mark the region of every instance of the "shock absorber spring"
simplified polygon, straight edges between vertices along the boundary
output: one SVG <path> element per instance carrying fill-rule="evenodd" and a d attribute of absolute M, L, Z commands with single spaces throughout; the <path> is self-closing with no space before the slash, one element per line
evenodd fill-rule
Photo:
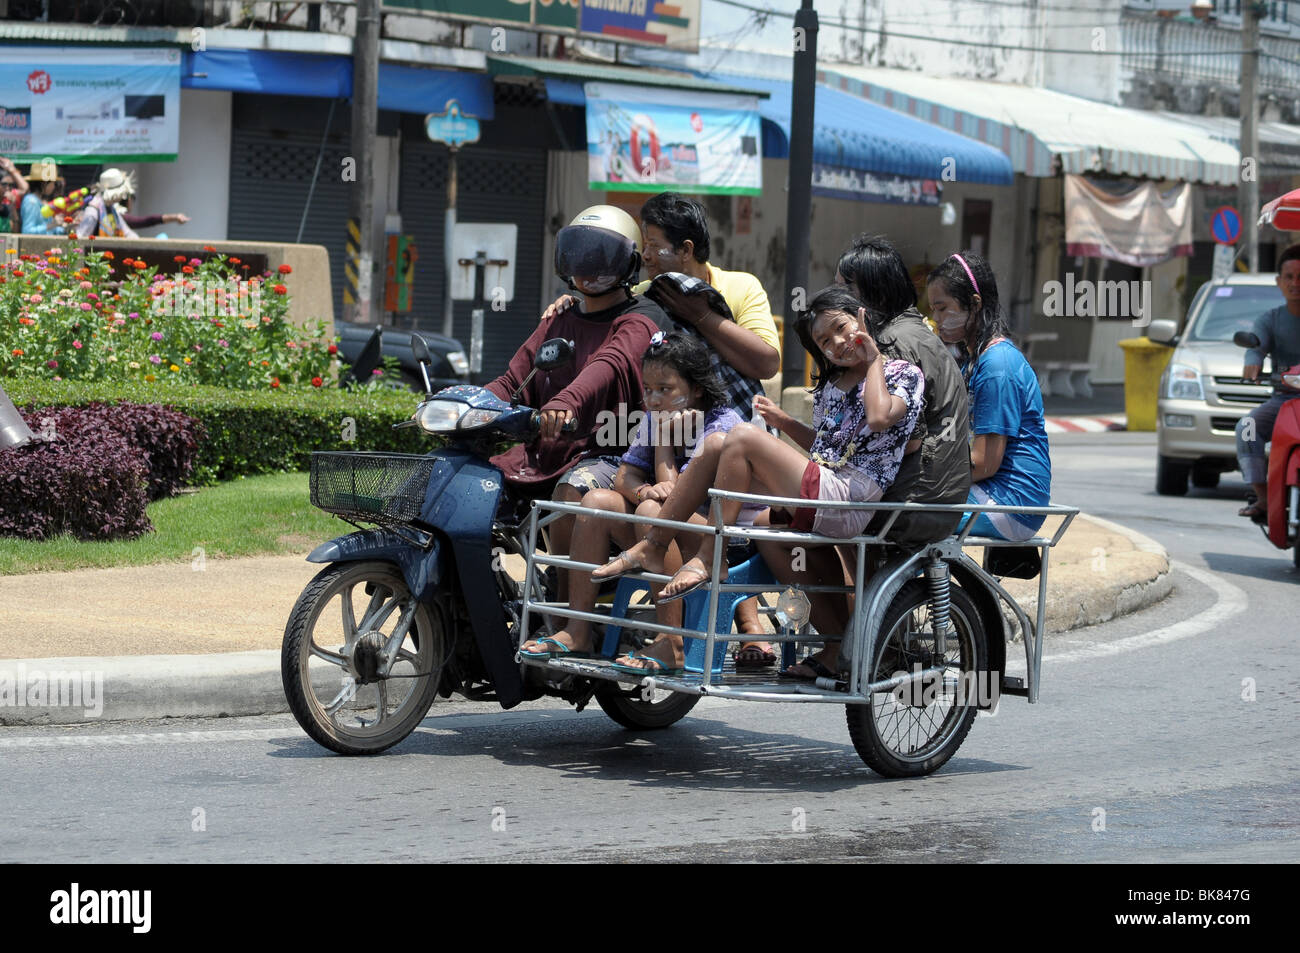
<path fill-rule="evenodd" d="M 937 655 L 941 658 L 946 654 L 946 634 L 949 626 L 950 610 L 950 573 L 947 563 L 936 557 L 931 560 L 925 569 L 930 591 L 931 620 Z"/>

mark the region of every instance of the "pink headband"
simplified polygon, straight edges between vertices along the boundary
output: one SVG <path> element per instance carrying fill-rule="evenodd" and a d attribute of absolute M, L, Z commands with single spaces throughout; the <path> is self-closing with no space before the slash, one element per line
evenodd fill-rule
<path fill-rule="evenodd" d="M 969 278 L 976 294 L 980 294 L 978 285 L 968 264 L 959 254 L 954 253 L 949 257 L 956 259 L 962 266 Z"/>

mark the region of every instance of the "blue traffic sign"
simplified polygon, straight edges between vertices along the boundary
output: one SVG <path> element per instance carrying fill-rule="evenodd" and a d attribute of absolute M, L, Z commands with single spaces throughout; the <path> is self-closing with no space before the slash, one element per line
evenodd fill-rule
<path fill-rule="evenodd" d="M 1235 244 L 1240 237 L 1242 226 L 1240 217 L 1236 210 L 1229 206 L 1222 206 L 1214 212 L 1211 218 L 1211 230 L 1215 241 L 1220 244 L 1227 245 Z"/>
<path fill-rule="evenodd" d="M 480 136 L 480 125 L 477 119 L 462 115 L 458 102 L 454 99 L 447 102 L 446 111 L 442 114 L 431 114 L 426 117 L 426 130 L 428 138 L 432 141 L 445 143 L 454 149 L 464 144 L 477 142 Z"/>

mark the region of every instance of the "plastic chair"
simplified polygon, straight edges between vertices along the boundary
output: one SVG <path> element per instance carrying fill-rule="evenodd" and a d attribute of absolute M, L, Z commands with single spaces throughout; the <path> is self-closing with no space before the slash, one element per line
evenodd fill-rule
<path fill-rule="evenodd" d="M 765 584 L 778 585 L 760 555 L 755 555 L 728 570 L 727 583 L 740 585 Z M 683 601 L 683 628 L 703 632 L 707 631 L 707 617 L 709 592 L 703 588 L 687 595 Z M 611 609 L 611 615 L 625 616 L 632 599 L 638 593 L 649 592 L 649 584 L 642 580 L 626 577 L 619 581 Z M 754 594 L 721 592 L 719 596 L 715 631 L 720 634 L 732 632 L 735 606 Z M 702 674 L 707 640 L 687 637 L 684 641 L 685 661 L 684 667 L 687 672 Z M 615 656 L 621 635 L 621 625 L 611 624 L 606 627 L 600 654 L 611 658 Z M 717 640 L 715 646 L 712 672 L 715 676 L 721 674 L 726 657 L 727 641 Z"/>

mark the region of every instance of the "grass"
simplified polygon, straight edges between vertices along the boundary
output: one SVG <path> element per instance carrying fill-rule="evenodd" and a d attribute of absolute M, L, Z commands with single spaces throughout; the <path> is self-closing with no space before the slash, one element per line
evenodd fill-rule
<path fill-rule="evenodd" d="M 289 473 L 243 478 L 151 503 L 146 510 L 155 531 L 133 540 L 104 542 L 80 541 L 68 536 L 46 541 L 0 538 L 0 575 L 152 564 L 173 561 L 192 561 L 201 555 L 205 558 L 304 553 L 325 540 L 351 531 L 353 527 L 310 506 L 307 473 Z"/>

